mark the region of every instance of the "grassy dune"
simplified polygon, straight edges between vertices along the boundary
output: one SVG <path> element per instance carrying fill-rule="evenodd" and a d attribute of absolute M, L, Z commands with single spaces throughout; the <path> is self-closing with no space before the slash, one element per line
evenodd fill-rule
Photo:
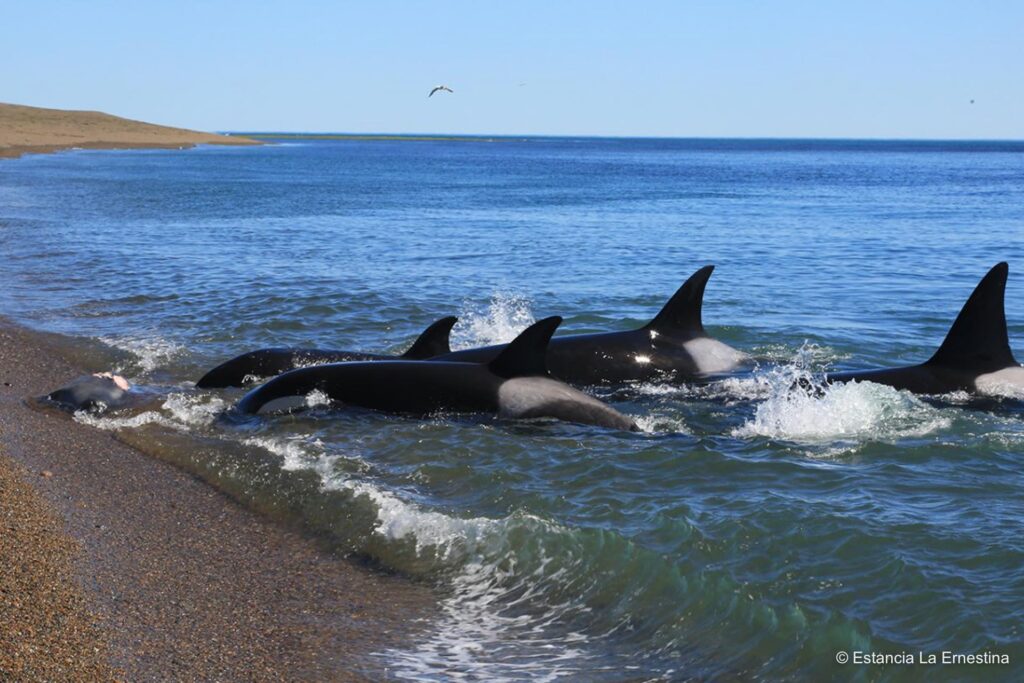
<path fill-rule="evenodd" d="M 162 126 L 122 118 L 99 112 L 50 109 L 0 103 L 0 157 L 17 157 L 26 153 L 44 153 L 73 148 L 110 149 L 135 148 L 174 148 L 189 147 L 199 144 L 248 145 L 261 143 L 243 137 L 220 135 Z"/>

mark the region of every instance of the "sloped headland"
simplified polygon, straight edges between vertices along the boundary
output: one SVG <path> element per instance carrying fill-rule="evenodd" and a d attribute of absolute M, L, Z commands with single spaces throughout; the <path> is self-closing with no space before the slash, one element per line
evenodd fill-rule
<path fill-rule="evenodd" d="M 100 112 L 52 109 L 0 103 L 0 157 L 17 157 L 27 153 L 45 153 L 74 148 L 91 149 L 174 148 L 189 147 L 201 144 L 234 145 L 254 145 L 263 143 L 243 137 L 215 134 L 157 125 L 123 118 Z"/>

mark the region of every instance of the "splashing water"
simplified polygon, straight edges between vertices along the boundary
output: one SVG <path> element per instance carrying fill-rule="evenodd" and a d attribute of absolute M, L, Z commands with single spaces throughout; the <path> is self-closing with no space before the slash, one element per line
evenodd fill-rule
<path fill-rule="evenodd" d="M 330 405 L 331 401 L 330 397 L 324 392 L 320 390 L 314 390 L 305 396 L 305 403 L 306 407 L 311 408 Z"/>
<path fill-rule="evenodd" d="M 148 411 L 129 417 L 107 417 L 80 410 L 73 414 L 74 420 L 91 427 L 107 431 L 137 428 L 147 425 L 157 424 L 174 429 L 188 429 L 184 425 L 169 419 L 158 411 Z"/>
<path fill-rule="evenodd" d="M 690 431 L 682 418 L 666 411 L 655 412 L 651 411 L 646 414 L 634 417 L 637 426 L 644 432 L 655 434 L 690 434 Z"/>
<path fill-rule="evenodd" d="M 172 418 L 183 425 L 200 427 L 210 425 L 227 409 L 228 405 L 222 398 L 206 395 L 194 395 L 182 393 L 169 394 L 162 407 L 169 412 Z"/>
<path fill-rule="evenodd" d="M 944 407 L 874 384 L 819 386 L 823 367 L 871 347 L 872 359 L 926 357 L 939 318 L 951 320 L 983 268 L 1017 245 L 1005 226 L 1020 218 L 1022 144 L 717 142 L 537 139 L 491 145 L 331 142 L 246 149 L 245 164 L 262 182 L 238 182 L 240 152 L 224 149 L 185 154 L 87 153 L 27 159 L 0 177 L 2 241 L 12 290 L 1 312 L 110 344 L 72 350 L 156 388 L 162 395 L 134 416 L 78 417 L 203 477 L 237 498 L 305 525 L 332 544 L 435 586 L 441 614 L 401 647 L 382 654 L 388 676 L 418 680 L 712 680 L 748 677 L 818 680 L 834 679 L 837 650 L 930 651 L 989 648 L 1010 653 L 1014 667 L 980 672 L 1021 680 L 1020 607 L 1022 411 L 1013 401 L 943 396 Z M 723 339 L 765 364 L 788 364 L 805 333 L 830 344 L 802 349 L 794 366 L 705 383 L 628 386 L 602 398 L 640 418 L 649 435 L 619 435 L 578 427 L 440 418 L 418 421 L 338 410 L 240 421 L 212 419 L 221 405 L 183 389 L 199 372 L 242 350 L 354 338 L 364 350 L 398 349 L 394 322 L 447 314 L 436 302 L 456 302 L 455 348 L 507 342 L 533 321 L 533 301 L 513 292 L 464 302 L 467 281 L 491 288 L 511 271 L 521 293 L 558 292 L 545 302 L 600 328 L 599 320 L 646 318 L 676 283 L 682 263 L 700 258 L 722 266 L 708 293 L 707 312 Z M 958 671 L 899 668 L 850 670 L 866 680 L 957 679 Z M 1012 326 L 1024 318 L 1019 278 L 1012 276 L 1006 301 Z M 820 456 L 853 449 L 866 456 L 823 464 Z M 971 242 L 950 264 L 949 242 Z M 810 394 L 793 388 L 799 378 L 818 390 Z M 235 391 L 207 392 L 230 403 Z M 851 234 L 862 257 L 850 260 Z"/>
<path fill-rule="evenodd" d="M 813 347 L 804 346 L 797 354 L 792 364 L 773 368 L 745 382 L 733 383 L 731 389 L 766 395 L 752 419 L 732 431 L 733 436 L 743 438 L 756 436 L 802 442 L 820 443 L 838 440 L 885 441 L 924 435 L 950 426 L 952 420 L 940 410 L 927 405 L 910 393 L 870 382 L 825 383 L 822 377 L 810 369 L 814 358 L 820 356 Z"/>
<path fill-rule="evenodd" d="M 100 341 L 114 348 L 129 353 L 129 358 L 124 362 L 120 363 L 114 368 L 115 372 L 135 377 L 146 375 L 165 365 L 183 353 L 185 349 L 181 344 L 157 337 L 150 338 L 130 337 L 100 337 Z"/>
<path fill-rule="evenodd" d="M 519 295 L 505 292 L 500 292 L 493 295 L 485 308 L 473 307 L 467 304 L 459 316 L 459 321 L 452 330 L 452 349 L 460 349 L 506 343 L 513 339 L 528 326 L 535 322 L 529 300 Z"/>
<path fill-rule="evenodd" d="M 118 415 L 110 416 L 82 411 L 76 411 L 73 416 L 76 421 L 96 428 L 110 431 L 115 430 L 138 428 L 147 425 L 159 425 L 181 431 L 210 426 L 228 406 L 222 398 L 206 395 L 197 395 L 182 393 L 172 393 L 167 396 L 158 410 L 147 410 L 131 416 Z"/>

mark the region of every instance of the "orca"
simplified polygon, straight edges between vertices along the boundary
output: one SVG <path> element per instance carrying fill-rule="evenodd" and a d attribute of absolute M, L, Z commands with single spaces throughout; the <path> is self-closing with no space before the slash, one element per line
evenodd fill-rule
<path fill-rule="evenodd" d="M 235 387 L 240 387 L 252 382 L 252 378 L 264 378 L 274 376 L 293 369 L 307 366 L 350 361 L 373 361 L 402 359 L 421 360 L 450 352 L 449 339 L 450 331 L 458 318 L 451 316 L 436 321 L 424 331 L 407 351 L 400 356 L 393 356 L 345 351 L 296 348 L 269 348 L 252 351 L 233 358 L 212 369 L 196 382 L 196 387 L 201 389 Z"/>
<path fill-rule="evenodd" d="M 653 380 L 682 381 L 734 370 L 748 358 L 745 354 L 709 336 L 702 325 L 702 302 L 706 285 L 714 269 L 712 264 L 698 270 L 682 285 L 650 323 L 638 329 L 616 332 L 559 336 L 552 339 L 548 349 L 547 363 L 552 376 L 572 385 L 583 386 Z M 438 356 L 432 360 L 482 363 L 490 361 L 505 349 L 506 344 L 462 350 Z"/>
<path fill-rule="evenodd" d="M 993 266 L 976 287 L 957 317 L 941 346 L 929 360 L 919 365 L 898 368 L 828 373 L 825 378 L 827 382 L 869 381 L 918 394 L 939 395 L 958 391 L 986 395 L 1024 395 L 1024 368 L 1015 360 L 1009 345 L 1004 303 L 1009 264 L 1002 262 Z"/>
<path fill-rule="evenodd" d="M 393 413 L 424 416 L 442 413 L 494 413 L 501 417 L 513 419 L 547 418 L 638 432 L 635 422 L 602 402 L 550 377 L 545 359 L 548 342 L 562 319 L 556 316 L 541 320 L 528 328 L 488 363 L 417 361 L 344 362 L 296 369 L 283 373 L 247 393 L 234 407 L 238 413 L 251 415 L 274 410 L 274 405 L 302 400 L 313 392 L 322 392 L 332 403 Z"/>

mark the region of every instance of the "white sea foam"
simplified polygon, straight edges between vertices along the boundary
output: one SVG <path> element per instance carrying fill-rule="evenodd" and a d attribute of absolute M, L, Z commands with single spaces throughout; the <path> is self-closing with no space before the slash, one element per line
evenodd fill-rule
<path fill-rule="evenodd" d="M 484 517 L 462 519 L 423 509 L 372 483 L 354 480 L 337 472 L 334 463 L 341 455 L 328 453 L 321 441 L 300 438 L 252 437 L 242 441 L 247 445 L 259 447 L 282 457 L 284 470 L 306 469 L 316 471 L 320 476 L 325 490 L 349 491 L 356 497 L 366 497 L 377 509 L 375 532 L 387 540 L 414 539 L 417 555 L 428 548 L 445 559 L 451 559 L 454 552 L 472 550 L 485 533 L 494 529 L 495 521 Z"/>
<path fill-rule="evenodd" d="M 446 680 L 472 680 L 509 681 L 530 680 L 551 681 L 580 675 L 580 663 L 591 655 L 585 644 L 592 638 L 580 633 L 563 631 L 571 614 L 587 610 L 568 594 L 553 602 L 548 587 L 572 581 L 578 567 L 571 563 L 554 569 L 544 543 L 534 543 L 534 555 L 528 563 L 519 562 L 509 546 L 510 538 L 517 536 L 536 539 L 553 534 L 568 534 L 568 529 L 530 515 L 516 514 L 493 523 L 488 545 L 466 562 L 450 583 L 450 592 L 441 604 L 442 615 L 426 633 L 418 634 L 415 647 L 407 649 L 395 649 L 379 654 L 386 659 L 392 672 L 408 680 L 436 680 L 437 671 L 444 671 Z M 521 607 L 547 604 L 543 612 Z M 557 632 L 557 645 L 552 641 L 551 630 Z"/>
<path fill-rule="evenodd" d="M 157 424 L 180 431 L 187 431 L 192 428 L 210 425 L 226 409 L 226 403 L 220 398 L 209 396 L 192 395 L 184 393 L 172 393 L 164 400 L 160 410 L 149 410 L 130 416 L 111 416 L 83 411 L 76 411 L 73 416 L 76 421 L 96 428 L 109 431 L 138 428 L 146 425 Z"/>
<path fill-rule="evenodd" d="M 798 349 L 786 344 L 768 344 L 755 346 L 750 352 L 750 356 L 757 359 L 761 362 L 773 364 L 788 364 L 796 357 L 808 367 L 822 368 L 833 365 L 838 361 L 849 358 L 850 354 L 839 351 L 832 347 L 809 342 L 803 343 Z"/>
<path fill-rule="evenodd" d="M 466 304 L 459 315 L 459 321 L 452 330 L 452 349 L 470 348 L 509 342 L 535 321 L 531 310 L 530 303 L 526 298 L 512 293 L 500 292 L 493 295 L 486 307 L 481 308 Z"/>
<path fill-rule="evenodd" d="M 495 531 L 497 521 L 487 518 L 458 518 L 434 511 L 424 510 L 370 483 L 332 477 L 325 480 L 324 485 L 327 489 L 351 491 L 357 497 L 364 496 L 374 503 L 377 509 L 375 532 L 390 541 L 413 538 L 417 555 L 429 549 L 439 557 L 449 561 L 473 552 L 486 534 Z"/>
<path fill-rule="evenodd" d="M 324 457 L 323 444 L 318 439 L 312 441 L 302 437 L 281 438 L 269 437 L 251 437 L 243 440 L 244 445 L 262 448 L 282 458 L 282 469 L 289 471 L 305 469 L 312 469 L 321 471 L 321 476 L 328 474 L 327 469 L 330 465 L 330 461 Z"/>
<path fill-rule="evenodd" d="M 682 385 L 667 383 L 649 382 L 640 383 L 631 386 L 632 390 L 641 395 L 660 397 L 665 397 L 686 396 L 690 391 L 689 387 Z"/>
<path fill-rule="evenodd" d="M 767 396 L 757 408 L 754 417 L 731 433 L 740 438 L 758 436 L 802 442 L 820 443 L 841 440 L 888 440 L 921 436 L 951 426 L 952 420 L 941 411 L 924 403 L 908 392 L 869 382 L 850 382 L 839 384 L 826 384 L 806 369 L 798 358 L 794 365 L 774 368 L 755 379 L 757 390 L 767 389 Z"/>
<path fill-rule="evenodd" d="M 1018 432 L 994 432 L 986 434 L 984 438 L 1000 447 L 1017 450 L 1024 448 L 1024 433 Z"/>
<path fill-rule="evenodd" d="M 638 427 L 644 432 L 655 434 L 689 434 L 691 433 L 687 426 L 681 417 L 672 414 L 650 411 L 643 415 L 633 416 Z"/>
<path fill-rule="evenodd" d="M 164 365 L 180 354 L 184 348 L 181 344 L 157 337 L 148 338 L 132 337 L 101 337 L 100 341 L 112 347 L 129 353 L 132 361 L 115 366 L 115 372 L 132 374 L 136 373 L 143 374 L 149 373 Z"/>
<path fill-rule="evenodd" d="M 416 647 L 378 653 L 387 663 L 391 673 L 408 680 L 435 680 L 438 671 L 444 671 L 447 680 L 521 680 L 524 676 L 538 680 L 555 680 L 569 673 L 566 663 L 586 656 L 581 647 L 586 638 L 560 635 L 558 648 L 553 648 L 546 632 L 550 626 L 557 629 L 568 605 L 549 605 L 544 614 L 526 613 L 514 614 L 516 606 L 533 602 L 545 582 L 559 581 L 568 568 L 550 573 L 540 545 L 540 561 L 532 564 L 528 576 L 518 576 L 523 570 L 509 549 L 510 537 L 517 530 L 533 538 L 561 528 L 532 515 L 519 513 L 498 519 L 481 517 L 461 518 L 425 509 L 374 483 L 356 480 L 337 472 L 329 455 L 321 442 L 295 437 L 251 437 L 243 443 L 265 449 L 282 457 L 285 469 L 311 469 L 319 472 L 324 489 L 351 492 L 354 497 L 369 500 L 376 510 L 374 533 L 385 542 L 410 542 L 417 557 L 429 557 L 457 570 L 441 606 L 441 616 L 427 625 L 424 633 L 418 634 Z M 513 590 L 515 599 L 506 599 Z"/>
<path fill-rule="evenodd" d="M 221 413 L 227 409 L 227 404 L 223 399 L 209 395 L 196 395 L 181 393 L 173 393 L 168 396 L 162 407 L 169 412 L 172 418 L 183 425 L 192 426 L 205 426 L 213 423 Z"/>
<path fill-rule="evenodd" d="M 329 397 L 325 392 L 318 390 L 314 390 L 305 396 L 306 407 L 311 408 L 328 405 L 332 402 Z"/>
<path fill-rule="evenodd" d="M 137 428 L 151 424 L 157 424 L 179 430 L 186 429 L 186 427 L 168 418 L 160 412 L 154 411 L 148 411 L 129 417 L 109 417 L 95 414 L 84 411 L 76 411 L 73 415 L 75 421 L 98 429 L 110 431 L 132 428 Z"/>

